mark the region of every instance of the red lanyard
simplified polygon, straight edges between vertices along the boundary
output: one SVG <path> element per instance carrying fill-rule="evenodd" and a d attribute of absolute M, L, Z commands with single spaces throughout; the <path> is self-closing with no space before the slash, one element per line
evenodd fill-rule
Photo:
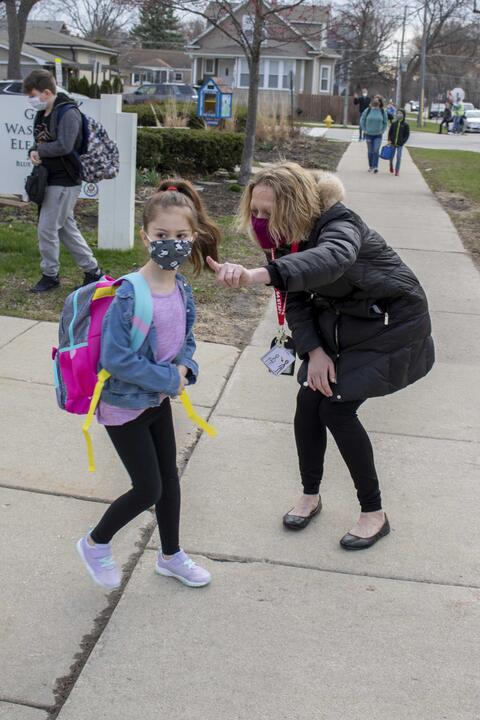
<path fill-rule="evenodd" d="M 280 327 L 283 327 L 285 323 L 286 308 L 288 292 L 282 292 L 276 288 L 274 288 L 278 321 Z M 298 250 L 299 243 L 292 243 L 291 248 L 291 253 L 296 253 Z M 272 259 L 275 260 L 275 251 L 276 250 L 272 249 Z"/>

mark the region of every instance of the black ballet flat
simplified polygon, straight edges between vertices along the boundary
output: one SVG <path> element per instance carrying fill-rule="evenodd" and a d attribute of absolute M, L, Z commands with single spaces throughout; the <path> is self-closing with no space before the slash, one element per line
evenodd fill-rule
<path fill-rule="evenodd" d="M 380 539 L 390 533 L 390 525 L 387 517 L 385 514 L 385 521 L 383 525 L 377 533 L 371 537 L 363 538 L 348 533 L 343 536 L 340 541 L 340 545 L 347 550 L 359 550 L 366 549 L 372 546 Z"/>
<path fill-rule="evenodd" d="M 309 515 L 304 517 L 302 516 L 291 515 L 288 513 L 283 516 L 283 523 L 286 528 L 293 530 L 299 530 L 303 529 L 308 526 L 313 517 L 321 511 L 322 507 L 321 497 L 316 507 Z"/>

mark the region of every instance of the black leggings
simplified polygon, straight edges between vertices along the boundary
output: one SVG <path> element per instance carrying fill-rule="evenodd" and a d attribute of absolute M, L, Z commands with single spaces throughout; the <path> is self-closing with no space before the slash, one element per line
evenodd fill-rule
<path fill-rule="evenodd" d="M 362 512 L 368 512 L 381 510 L 381 497 L 371 444 L 367 433 L 357 417 L 357 411 L 362 401 L 337 403 L 318 392 L 302 386 L 297 397 L 297 407 L 294 424 L 296 442 L 302 482 L 305 494 L 317 494 L 323 474 L 325 453 L 327 445 L 327 428 L 331 432 L 353 480 Z"/>
<path fill-rule="evenodd" d="M 167 397 L 160 406 L 146 410 L 136 419 L 120 426 L 106 426 L 107 431 L 131 479 L 132 489 L 119 497 L 109 507 L 96 527 L 91 533 L 92 540 L 97 543 L 108 543 L 118 531 L 139 514 L 154 505 L 159 528 L 162 550 L 167 555 L 175 554 L 179 549 L 180 487 L 176 461 L 176 446 L 170 401 Z"/>

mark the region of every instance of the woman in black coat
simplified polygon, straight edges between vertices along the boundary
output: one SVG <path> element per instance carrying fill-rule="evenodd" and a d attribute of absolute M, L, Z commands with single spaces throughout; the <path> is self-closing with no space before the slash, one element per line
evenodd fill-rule
<path fill-rule="evenodd" d="M 219 282 L 231 288 L 265 282 L 287 295 L 286 317 L 298 355 L 303 361 L 298 374 L 300 386 L 295 417 L 295 433 L 303 492 L 295 507 L 284 516 L 284 525 L 291 529 L 303 529 L 321 508 L 320 489 L 328 428 L 332 434 L 354 482 L 361 509 L 359 521 L 339 542 L 346 549 L 368 548 L 390 531 L 388 519 L 382 508 L 380 491 L 370 439 L 357 416 L 357 410 L 366 399 L 395 392 L 425 376 L 434 364 L 434 350 L 426 295 L 415 275 L 377 232 L 369 228 L 361 218 L 343 204 L 344 190 L 340 180 L 330 173 L 312 173 L 293 163 L 283 163 L 255 174 L 247 187 L 241 202 L 240 226 L 255 238 L 271 259 L 266 267 L 249 270 L 238 264 L 209 262 Z"/>

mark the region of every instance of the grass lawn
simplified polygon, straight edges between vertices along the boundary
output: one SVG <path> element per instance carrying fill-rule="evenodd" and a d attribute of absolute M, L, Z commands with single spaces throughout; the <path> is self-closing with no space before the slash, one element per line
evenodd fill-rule
<path fill-rule="evenodd" d="M 480 153 L 465 151 L 443 150 L 434 150 L 409 148 L 409 152 L 427 182 L 451 217 L 465 245 L 472 253 L 476 262 L 480 263 Z"/>
<path fill-rule="evenodd" d="M 29 289 L 40 278 L 39 257 L 35 223 L 13 220 L 9 222 L 0 222 L 0 314 L 43 320 L 57 321 L 67 295 L 82 282 L 83 275 L 73 262 L 68 252 L 61 250 L 61 287 L 41 295 L 30 294 Z M 235 293 L 217 285 L 210 272 L 203 272 L 199 277 L 194 277 L 188 264 L 185 273 L 193 285 L 198 311 L 197 336 L 204 339 L 241 345 L 249 341 L 249 333 L 259 320 L 255 312 L 268 292 L 263 286 L 258 289 L 258 302 L 247 303 L 244 294 L 249 291 L 243 289 Z M 97 249 L 96 232 L 85 228 L 80 220 L 79 225 L 105 272 L 116 278 L 142 266 L 149 257 L 137 234 L 133 249 L 125 252 Z M 263 256 L 254 246 L 251 240 L 234 232 L 232 225 L 232 217 L 223 217 L 216 220 L 222 229 L 223 239 L 220 251 L 222 257 L 241 262 L 250 267 L 263 262 Z"/>

